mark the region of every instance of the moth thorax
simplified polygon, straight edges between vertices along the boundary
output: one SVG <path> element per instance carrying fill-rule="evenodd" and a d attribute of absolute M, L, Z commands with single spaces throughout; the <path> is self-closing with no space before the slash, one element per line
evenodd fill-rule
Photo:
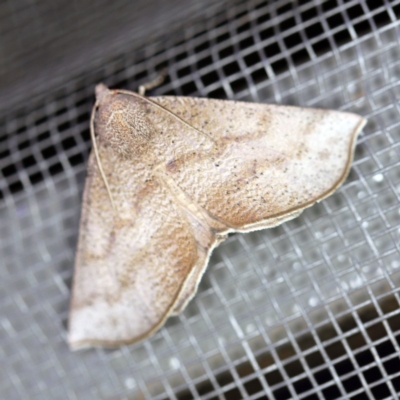
<path fill-rule="evenodd" d="M 124 98 L 120 99 L 116 99 L 104 109 L 100 111 L 99 120 L 99 136 L 105 144 L 113 148 L 113 150 L 122 155 L 125 156 L 139 152 L 148 141 L 150 136 L 149 120 L 146 115 L 143 105 L 134 101 Z"/>

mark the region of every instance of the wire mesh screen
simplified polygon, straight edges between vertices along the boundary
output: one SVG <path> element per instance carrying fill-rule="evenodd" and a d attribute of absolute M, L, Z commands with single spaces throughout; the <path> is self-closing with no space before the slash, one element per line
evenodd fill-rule
<path fill-rule="evenodd" d="M 192 398 L 351 399 L 397 398 L 400 387 L 399 339 L 400 235 L 400 119 L 398 97 L 400 93 L 400 1 L 265 1 L 206 2 L 176 22 L 172 10 L 156 36 L 149 16 L 134 38 L 128 24 L 121 23 L 118 40 L 107 42 L 107 19 L 129 21 L 122 1 L 117 8 L 104 3 L 91 18 L 78 12 L 76 4 L 52 9 L 61 29 L 54 41 L 64 46 L 65 54 L 73 54 L 73 46 L 88 45 L 71 66 L 61 58 L 45 65 L 58 79 L 39 77 L 40 66 L 28 57 L 18 56 L 25 46 L 15 25 L 30 16 L 32 35 L 40 36 L 40 3 L 2 8 L 7 43 L 9 62 L 3 62 L 2 77 L 15 77 L 13 93 L 2 90 L 2 118 L 0 136 L 0 262 L 2 279 L 0 284 L 1 398 L 8 399 L 188 399 Z M 168 72 L 165 83 L 151 92 L 155 95 L 187 95 L 338 109 L 355 112 L 369 119 L 357 144 L 355 158 L 349 178 L 335 194 L 304 212 L 300 217 L 273 229 L 231 236 L 214 251 L 196 296 L 181 315 L 172 318 L 150 339 L 114 350 L 99 349 L 71 352 L 66 343 L 68 308 L 86 163 L 90 149 L 89 114 L 94 101 L 93 86 L 102 81 L 112 87 L 136 90 L 139 84 L 152 80 L 163 67 Z M 62 30 L 71 30 L 68 20 L 94 34 L 93 43 L 65 38 Z M 39 53 L 52 41 L 46 37 L 37 44 Z M 95 40 L 100 19 L 103 34 L 101 43 Z M 93 58 L 92 43 L 100 49 Z M 26 82 L 34 82 L 26 93 Z"/>

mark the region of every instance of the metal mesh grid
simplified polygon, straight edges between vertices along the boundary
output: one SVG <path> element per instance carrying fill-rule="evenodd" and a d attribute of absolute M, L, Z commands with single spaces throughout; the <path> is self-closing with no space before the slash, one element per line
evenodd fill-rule
<path fill-rule="evenodd" d="M 399 238 L 400 148 L 400 124 L 398 98 L 400 92 L 399 1 L 301 1 L 280 0 L 275 2 L 238 1 L 211 11 L 157 41 L 121 42 L 119 56 L 107 56 L 107 43 L 103 43 L 102 67 L 88 69 L 82 62 L 80 74 L 17 109 L 8 110 L 2 124 L 0 140 L 0 222 L 0 247 L 2 280 L 0 285 L 1 397 L 9 399 L 63 398 L 70 399 L 192 398 L 351 399 L 395 398 L 400 390 L 399 342 L 400 338 L 399 286 L 400 282 Z M 355 161 L 349 178 L 339 192 L 304 212 L 300 217 L 274 229 L 232 236 L 215 250 L 196 297 L 181 316 L 170 318 L 164 328 L 148 341 L 116 350 L 93 350 L 71 353 L 65 343 L 69 296 L 85 166 L 90 146 L 88 126 L 94 84 L 101 81 L 115 87 L 134 89 L 163 67 L 167 67 L 168 81 L 153 94 L 195 95 L 349 110 L 366 116 L 369 121 L 357 145 Z"/>

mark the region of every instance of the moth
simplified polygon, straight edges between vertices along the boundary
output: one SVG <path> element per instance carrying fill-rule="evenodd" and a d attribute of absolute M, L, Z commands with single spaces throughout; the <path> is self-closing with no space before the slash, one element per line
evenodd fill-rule
<path fill-rule="evenodd" d="M 350 169 L 357 136 L 367 120 L 358 115 L 338 111 L 209 99 L 166 96 L 149 98 L 137 93 L 123 90 L 110 90 L 101 83 L 96 88 L 96 100 L 91 119 L 93 150 L 90 156 L 84 193 L 71 299 L 68 341 L 72 349 L 94 346 L 114 347 L 135 342 L 148 337 L 160 328 L 168 317 L 180 313 L 194 296 L 213 249 L 227 238 L 229 232 L 247 232 L 273 227 L 298 216 L 303 210 L 333 193 L 344 181 Z"/>

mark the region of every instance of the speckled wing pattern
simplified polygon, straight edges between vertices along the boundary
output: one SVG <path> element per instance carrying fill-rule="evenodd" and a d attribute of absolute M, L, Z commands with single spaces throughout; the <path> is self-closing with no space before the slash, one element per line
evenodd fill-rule
<path fill-rule="evenodd" d="M 356 138 L 365 123 L 363 118 L 355 114 L 335 111 L 184 97 L 162 97 L 146 98 L 133 92 L 107 89 L 103 84 L 96 88 L 97 101 L 93 113 L 99 160 L 91 153 L 83 201 L 79 239 L 75 265 L 69 324 L 69 344 L 74 349 L 91 346 L 114 347 L 144 339 L 160 328 L 168 316 L 181 312 L 194 295 L 213 248 L 225 239 L 228 232 L 245 232 L 272 227 L 297 216 L 306 208 L 329 195 L 341 185 L 348 173 L 352 160 Z"/>

